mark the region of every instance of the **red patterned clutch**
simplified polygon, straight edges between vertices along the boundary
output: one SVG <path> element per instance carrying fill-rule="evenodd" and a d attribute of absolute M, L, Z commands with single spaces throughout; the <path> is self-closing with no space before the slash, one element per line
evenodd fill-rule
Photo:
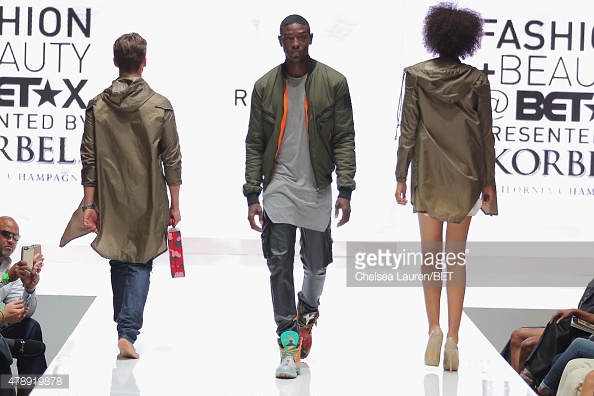
<path fill-rule="evenodd" d="M 171 221 L 172 223 L 168 230 L 168 242 L 170 262 L 171 274 L 173 278 L 185 277 L 185 272 L 183 255 L 181 235 L 180 230 L 176 226 L 175 220 L 172 217 Z"/>

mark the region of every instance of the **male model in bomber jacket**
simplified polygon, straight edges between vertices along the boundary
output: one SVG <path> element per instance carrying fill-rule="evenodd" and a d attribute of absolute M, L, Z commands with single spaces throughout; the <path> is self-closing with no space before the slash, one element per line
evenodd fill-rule
<path fill-rule="evenodd" d="M 311 331 L 319 316 L 318 306 L 324 283 L 327 265 L 332 262 L 332 242 L 330 228 L 332 205 L 332 172 L 336 170 L 339 194 L 335 206 L 335 218 L 342 211 L 342 215 L 337 225 L 341 226 L 350 220 L 350 196 L 355 187 L 354 176 L 356 168 L 355 159 L 354 126 L 349 88 L 345 77 L 329 67 L 310 58 L 308 50 L 313 38 L 308 22 L 300 15 L 290 15 L 282 21 L 278 38 L 286 57 L 284 63 L 274 68 L 257 81 L 252 94 L 249 127 L 246 139 L 246 182 L 242 188 L 248 202 L 248 218 L 251 228 L 262 233 L 263 253 L 269 268 L 273 307 L 282 359 L 276 371 L 277 378 L 294 378 L 300 373 L 300 359 L 307 356 L 311 347 Z M 304 269 L 304 277 L 296 308 L 293 275 L 294 248 L 297 228 L 301 231 L 300 254 Z M 258 198 L 263 189 L 263 211 Z"/>

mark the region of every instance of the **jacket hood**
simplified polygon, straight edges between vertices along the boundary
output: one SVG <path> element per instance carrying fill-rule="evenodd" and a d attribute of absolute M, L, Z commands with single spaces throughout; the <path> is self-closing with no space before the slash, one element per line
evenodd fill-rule
<path fill-rule="evenodd" d="M 452 103 L 456 102 L 472 88 L 477 79 L 477 74 L 473 72 L 473 67 L 462 63 L 458 60 L 445 58 L 437 58 L 405 68 L 405 72 L 416 77 L 419 85 L 426 93 L 446 103 Z"/>
<path fill-rule="evenodd" d="M 135 111 L 147 101 L 154 93 L 154 92 L 141 77 L 136 77 L 129 76 L 125 77 L 120 77 L 112 82 L 112 85 L 108 88 L 104 90 L 101 96 L 106 103 L 111 107 L 118 110 L 126 112 L 131 112 Z"/>

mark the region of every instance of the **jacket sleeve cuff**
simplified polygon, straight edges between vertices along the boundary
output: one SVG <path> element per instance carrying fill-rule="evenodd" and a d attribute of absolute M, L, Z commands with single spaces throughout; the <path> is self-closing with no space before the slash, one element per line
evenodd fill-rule
<path fill-rule="evenodd" d="M 338 197 L 341 198 L 345 198 L 349 200 L 349 201 L 351 200 L 352 190 L 347 188 L 339 188 L 339 193 Z"/>
<path fill-rule="evenodd" d="M 248 194 L 246 197 L 248 206 L 257 203 L 259 203 L 259 194 L 251 193 L 253 194 Z"/>

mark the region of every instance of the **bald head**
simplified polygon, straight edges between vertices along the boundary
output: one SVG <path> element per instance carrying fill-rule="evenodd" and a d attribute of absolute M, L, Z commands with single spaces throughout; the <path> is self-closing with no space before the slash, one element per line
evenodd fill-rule
<path fill-rule="evenodd" d="M 9 257 L 13 253 L 16 248 L 17 242 L 13 236 L 7 237 L 6 232 L 10 233 L 9 235 L 15 234 L 18 235 L 19 233 L 19 229 L 18 225 L 14 219 L 8 216 L 0 216 L 0 257 Z"/>
<path fill-rule="evenodd" d="M 4 226 L 7 223 L 11 223 L 16 225 L 16 221 L 11 217 L 7 216 L 0 216 L 0 226 Z"/>

